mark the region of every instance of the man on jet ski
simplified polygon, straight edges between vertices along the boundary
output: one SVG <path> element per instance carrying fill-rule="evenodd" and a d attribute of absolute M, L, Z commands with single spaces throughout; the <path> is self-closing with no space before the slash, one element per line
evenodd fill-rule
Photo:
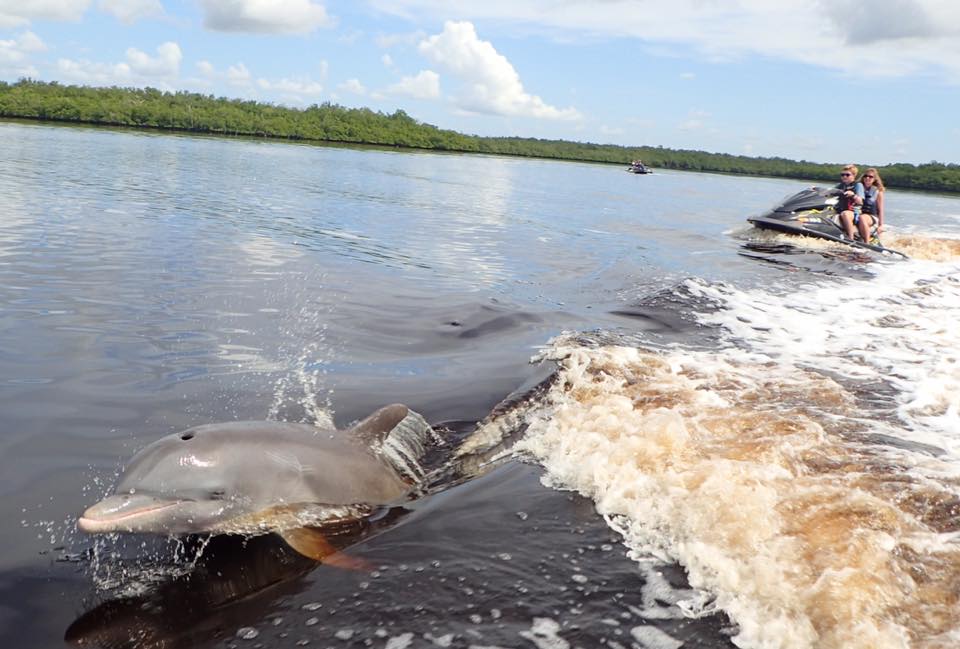
<path fill-rule="evenodd" d="M 847 164 L 841 171 L 841 181 L 835 188 L 840 195 L 839 200 L 835 209 L 839 215 L 841 225 L 847 238 L 851 240 L 855 240 L 855 226 L 859 229 L 862 239 L 865 243 L 870 241 L 870 233 L 866 223 L 861 223 L 860 214 L 865 194 L 863 185 L 856 180 L 858 169 L 855 165 Z"/>

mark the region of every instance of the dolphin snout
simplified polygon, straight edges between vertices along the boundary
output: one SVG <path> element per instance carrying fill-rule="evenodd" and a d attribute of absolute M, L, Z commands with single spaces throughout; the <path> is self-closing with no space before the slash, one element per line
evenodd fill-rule
<path fill-rule="evenodd" d="M 149 494 L 116 494 L 108 497 L 85 510 L 79 519 L 77 525 L 80 530 L 87 533 L 131 532 L 144 531 L 156 517 L 162 511 L 180 504 L 180 500 L 163 499 Z"/>

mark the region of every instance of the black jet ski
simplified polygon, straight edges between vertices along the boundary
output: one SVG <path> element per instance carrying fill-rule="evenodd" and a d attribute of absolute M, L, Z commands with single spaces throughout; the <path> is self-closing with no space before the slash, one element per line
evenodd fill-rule
<path fill-rule="evenodd" d="M 652 174 L 653 170 L 649 167 L 638 161 L 636 161 L 631 163 L 627 170 L 629 172 L 637 174 Z"/>
<path fill-rule="evenodd" d="M 788 234 L 819 238 L 870 251 L 898 256 L 906 259 L 907 255 L 883 246 L 875 234 L 868 243 L 858 239 L 848 239 L 839 223 L 839 217 L 835 209 L 840 195 L 837 189 L 812 187 L 785 198 L 782 203 L 763 215 L 746 219 L 756 227 Z"/>

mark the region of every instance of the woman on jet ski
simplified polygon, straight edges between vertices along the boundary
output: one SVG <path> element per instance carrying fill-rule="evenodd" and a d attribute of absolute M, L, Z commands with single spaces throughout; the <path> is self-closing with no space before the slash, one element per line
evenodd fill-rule
<path fill-rule="evenodd" d="M 859 226 L 862 206 L 864 197 L 864 186 L 856 180 L 858 169 L 855 165 L 847 164 L 841 171 L 841 181 L 835 188 L 841 196 L 835 208 L 840 218 L 840 223 L 848 239 L 855 240 L 855 234 L 854 229 L 856 225 L 864 235 L 863 242 L 869 242 L 869 228 L 864 232 L 863 228 Z"/>
<path fill-rule="evenodd" d="M 875 224 L 877 237 L 883 232 L 884 218 L 884 194 L 885 188 L 877 169 L 871 167 L 866 170 L 860 180 L 864 188 L 864 197 L 858 227 L 862 237 L 865 230 L 869 235 Z M 864 241 L 871 241 L 865 237 Z"/>

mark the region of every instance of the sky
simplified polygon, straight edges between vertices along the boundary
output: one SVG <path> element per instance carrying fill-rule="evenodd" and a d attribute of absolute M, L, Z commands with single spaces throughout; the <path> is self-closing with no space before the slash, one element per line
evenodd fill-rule
<path fill-rule="evenodd" d="M 470 134 L 531 137 L 639 146 L 658 146 L 837 163 L 960 162 L 960 0 L 463 0 L 0 0 L 0 79 L 11 82 L 23 77 L 74 84 L 151 87 L 249 99 L 297 107 L 326 102 L 392 113 L 399 108 L 420 121 Z"/>

